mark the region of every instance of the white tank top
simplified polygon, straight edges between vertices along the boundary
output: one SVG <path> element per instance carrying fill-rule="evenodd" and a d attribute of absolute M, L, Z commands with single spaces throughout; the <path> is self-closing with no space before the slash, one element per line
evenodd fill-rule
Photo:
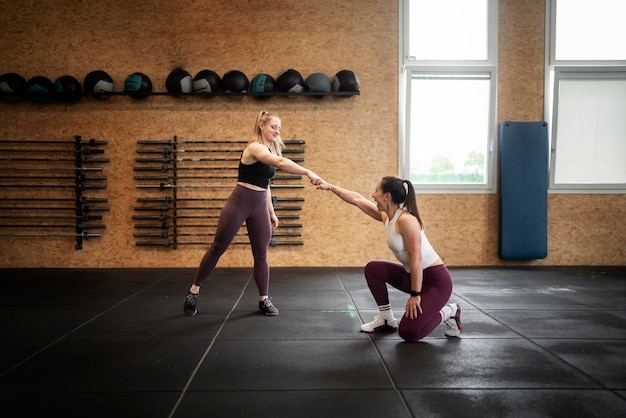
<path fill-rule="evenodd" d="M 407 273 L 410 273 L 410 257 L 404 245 L 403 239 L 402 235 L 396 232 L 396 224 L 399 217 L 406 209 L 402 208 L 399 208 L 394 215 L 392 219 L 388 219 L 384 224 L 386 232 L 386 238 L 388 246 L 397 258 L 403 265 Z M 423 229 L 422 228 L 421 233 L 422 270 L 427 268 L 439 259 L 439 257 L 428 240 Z"/>

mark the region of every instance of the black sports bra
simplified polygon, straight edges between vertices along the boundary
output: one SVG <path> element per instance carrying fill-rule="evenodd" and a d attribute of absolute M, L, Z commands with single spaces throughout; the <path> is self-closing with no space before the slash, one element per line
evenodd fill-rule
<path fill-rule="evenodd" d="M 276 171 L 276 167 L 257 161 L 251 165 L 243 164 L 240 159 L 238 170 L 238 181 L 255 185 L 267 189 L 270 181 L 274 176 Z"/>

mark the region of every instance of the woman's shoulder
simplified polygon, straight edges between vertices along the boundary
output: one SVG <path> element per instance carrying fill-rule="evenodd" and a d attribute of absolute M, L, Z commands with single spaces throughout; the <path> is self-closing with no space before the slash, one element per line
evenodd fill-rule
<path fill-rule="evenodd" d="M 403 210 L 401 214 L 399 216 L 397 221 L 398 225 L 400 225 L 404 227 L 421 229 L 421 227 L 417 218 L 407 210 Z"/>
<path fill-rule="evenodd" d="M 244 151 L 247 150 L 261 150 L 266 149 L 262 144 L 254 140 L 247 143 L 244 149 Z"/>
<path fill-rule="evenodd" d="M 267 148 L 258 142 L 254 141 L 250 141 L 245 147 L 243 151 L 243 155 L 247 156 L 251 156 L 255 158 L 256 159 L 258 155 L 268 152 Z"/>

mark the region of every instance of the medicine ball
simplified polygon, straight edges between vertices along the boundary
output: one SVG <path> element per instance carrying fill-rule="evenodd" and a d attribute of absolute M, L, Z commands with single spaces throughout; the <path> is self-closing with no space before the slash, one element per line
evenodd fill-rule
<path fill-rule="evenodd" d="M 13 102 L 18 101 L 25 95 L 26 87 L 27 83 L 25 78 L 18 74 L 14 73 L 7 73 L 0 75 L 0 97 L 4 100 Z"/>
<path fill-rule="evenodd" d="M 188 72 L 183 69 L 174 69 L 168 76 L 166 80 L 166 88 L 168 92 L 173 93 L 174 96 L 180 96 L 180 94 L 187 94 L 192 92 L 192 87 L 193 81 L 191 76 Z"/>
<path fill-rule="evenodd" d="M 202 94 L 203 93 L 216 93 L 220 91 L 221 85 L 221 80 L 218 74 L 211 70 L 202 70 L 196 74 L 193 80 L 193 92 Z"/>
<path fill-rule="evenodd" d="M 313 73 L 306 78 L 305 83 L 305 91 L 310 92 L 329 93 L 332 89 L 332 84 L 330 78 L 326 74 L 320 73 Z M 312 95 L 309 97 L 316 98 L 323 98 L 324 94 L 319 95 Z"/>
<path fill-rule="evenodd" d="M 332 83 L 333 91 L 338 92 L 353 92 L 358 93 L 360 89 L 360 82 L 358 76 L 353 72 L 349 70 L 340 70 L 333 78 Z"/>
<path fill-rule="evenodd" d="M 273 93 L 275 90 L 275 79 L 270 75 L 261 73 L 256 75 L 252 80 L 250 84 L 250 91 L 253 93 Z M 270 95 L 260 95 L 254 96 L 260 100 L 266 100 L 270 98 Z"/>
<path fill-rule="evenodd" d="M 56 80 L 54 86 L 54 97 L 58 100 L 64 102 L 75 102 L 79 101 L 82 96 L 82 87 L 78 80 L 72 76 L 67 75 L 63 75 Z"/>
<path fill-rule="evenodd" d="M 44 104 L 49 103 L 53 100 L 53 85 L 52 81 L 47 78 L 43 76 L 36 76 L 28 80 L 26 88 L 26 95 L 31 101 Z"/>
<path fill-rule="evenodd" d="M 296 70 L 292 69 L 289 69 L 279 74 L 278 78 L 276 80 L 276 90 L 280 92 L 299 93 L 303 91 L 304 87 L 304 81 L 300 73 Z"/>
<path fill-rule="evenodd" d="M 139 72 L 135 72 L 126 78 L 124 86 L 125 92 L 129 94 L 133 98 L 138 99 L 142 99 L 148 97 L 152 91 L 152 83 L 149 77 L 144 74 Z"/>
<path fill-rule="evenodd" d="M 84 79 L 83 85 L 85 94 L 87 94 L 100 99 L 104 99 L 109 97 L 108 93 L 113 92 L 113 87 L 114 85 L 113 80 L 109 74 L 101 70 L 96 70 L 87 74 Z"/>
<path fill-rule="evenodd" d="M 222 86 L 225 92 L 232 93 L 243 93 L 247 91 L 249 86 L 249 81 L 247 77 L 243 72 L 237 70 L 233 70 L 226 73 L 222 78 Z"/>

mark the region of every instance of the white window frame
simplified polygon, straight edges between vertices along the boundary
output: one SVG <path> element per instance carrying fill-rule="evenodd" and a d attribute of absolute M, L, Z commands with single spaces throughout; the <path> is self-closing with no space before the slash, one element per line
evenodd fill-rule
<path fill-rule="evenodd" d="M 626 60 L 609 61 L 603 60 L 556 60 L 556 4 L 558 0 L 546 0 L 546 33 L 545 86 L 545 117 L 550 127 L 550 174 L 549 193 L 556 194 L 626 194 L 626 183 L 556 183 L 556 162 L 558 150 L 558 137 L 559 81 L 563 76 L 563 79 L 570 79 L 583 78 L 587 80 L 602 80 L 612 76 L 622 77 L 626 70 Z"/>
<path fill-rule="evenodd" d="M 497 192 L 497 120 L 496 116 L 497 104 L 497 31 L 498 16 L 497 11 L 497 0 L 488 0 L 488 22 L 489 26 L 488 37 L 488 57 L 484 60 L 443 61 L 437 60 L 419 61 L 409 55 L 409 21 L 408 4 L 411 0 L 399 0 L 399 78 L 399 157 L 398 164 L 400 177 L 409 178 L 410 166 L 410 134 L 411 128 L 410 113 L 411 81 L 414 74 L 426 74 L 451 75 L 466 74 L 470 76 L 477 75 L 487 75 L 490 81 L 489 135 L 485 139 L 487 146 L 485 182 L 480 184 L 474 183 L 439 183 L 435 184 L 413 183 L 416 190 L 424 194 L 493 194 Z"/>

